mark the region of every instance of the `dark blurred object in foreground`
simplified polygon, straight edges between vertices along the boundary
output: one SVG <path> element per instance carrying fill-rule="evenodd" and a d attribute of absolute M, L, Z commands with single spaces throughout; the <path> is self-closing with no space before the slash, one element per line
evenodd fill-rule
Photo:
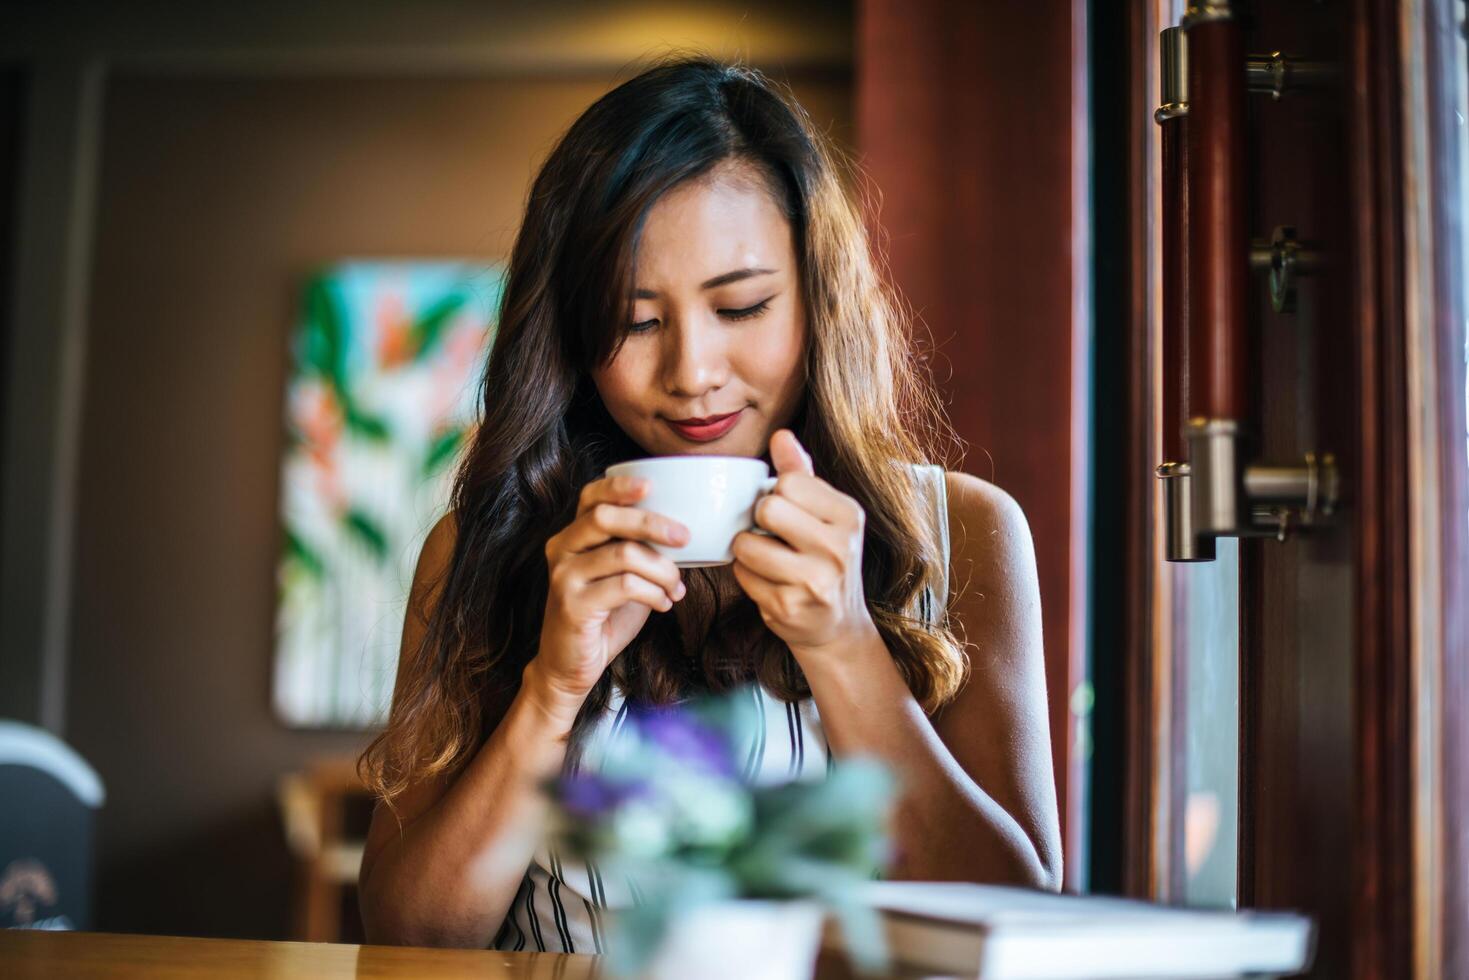
<path fill-rule="evenodd" d="M 103 786 L 95 771 L 67 745 L 44 730 L 16 722 L 0 720 L 0 836 L 0 927 L 61 930 L 90 928 L 94 812 L 103 802 Z"/>

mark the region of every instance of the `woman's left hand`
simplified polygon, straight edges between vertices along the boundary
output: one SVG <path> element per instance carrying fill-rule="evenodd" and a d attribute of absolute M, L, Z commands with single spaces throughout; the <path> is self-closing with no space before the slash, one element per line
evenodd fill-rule
<path fill-rule="evenodd" d="M 865 514 L 859 503 L 814 475 L 811 458 L 790 430 L 780 429 L 771 437 L 770 449 L 778 480 L 773 491 L 759 500 L 754 511 L 755 524 L 776 537 L 742 531 L 733 541 L 733 575 L 756 604 L 767 626 L 798 655 L 840 649 L 851 643 L 869 640 L 877 634 L 866 603 L 862 575 Z"/>

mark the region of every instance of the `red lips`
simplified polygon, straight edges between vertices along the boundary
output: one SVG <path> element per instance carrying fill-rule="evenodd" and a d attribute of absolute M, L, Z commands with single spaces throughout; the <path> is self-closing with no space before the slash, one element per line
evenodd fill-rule
<path fill-rule="evenodd" d="M 677 420 L 664 420 L 676 433 L 685 438 L 697 442 L 709 442 L 722 436 L 731 430 L 737 423 L 744 409 L 742 409 L 731 413 L 699 418 L 689 418 Z"/>

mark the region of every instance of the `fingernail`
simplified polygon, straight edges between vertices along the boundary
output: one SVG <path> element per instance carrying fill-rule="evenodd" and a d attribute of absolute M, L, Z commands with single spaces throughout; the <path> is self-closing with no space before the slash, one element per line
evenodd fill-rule
<path fill-rule="evenodd" d="M 687 543 L 690 537 L 690 531 L 684 526 L 680 524 L 671 526 L 669 530 L 669 538 L 671 543 L 677 545 L 683 545 Z"/>
<path fill-rule="evenodd" d="M 685 585 L 681 579 L 676 586 L 674 597 L 675 600 L 681 600 L 686 594 L 687 590 Z"/>

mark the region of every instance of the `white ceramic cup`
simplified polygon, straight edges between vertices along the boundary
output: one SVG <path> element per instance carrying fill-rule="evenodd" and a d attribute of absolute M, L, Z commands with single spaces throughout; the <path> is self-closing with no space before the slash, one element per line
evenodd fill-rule
<path fill-rule="evenodd" d="M 679 548 L 654 543 L 654 549 L 672 558 L 679 567 L 701 567 L 725 564 L 734 560 L 730 550 L 734 537 L 741 531 L 753 529 L 753 507 L 759 498 L 772 490 L 777 480 L 769 475 L 769 466 L 763 461 L 747 457 L 697 455 L 653 457 L 615 464 L 606 470 L 606 476 L 632 476 L 648 480 L 651 489 L 634 507 L 667 516 L 685 525 L 690 530 L 690 542 Z"/>

